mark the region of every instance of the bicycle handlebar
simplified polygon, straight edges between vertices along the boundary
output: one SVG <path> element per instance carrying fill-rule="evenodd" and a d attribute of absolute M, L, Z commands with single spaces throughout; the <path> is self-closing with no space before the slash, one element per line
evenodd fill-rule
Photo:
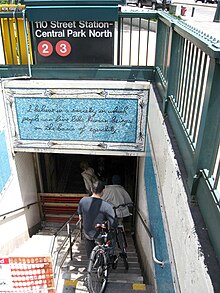
<path fill-rule="evenodd" d="M 120 207 L 125 207 L 125 206 L 129 207 L 133 206 L 133 203 L 132 202 L 130 203 L 121 204 L 115 207 L 113 207 L 114 210 L 118 209 Z"/>

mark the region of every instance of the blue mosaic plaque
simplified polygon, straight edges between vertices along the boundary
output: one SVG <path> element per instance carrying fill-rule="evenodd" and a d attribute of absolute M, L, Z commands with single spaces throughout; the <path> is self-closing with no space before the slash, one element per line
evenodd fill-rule
<path fill-rule="evenodd" d="M 122 143 L 135 143 L 137 134 L 138 99 L 133 99 L 99 98 L 95 99 L 77 98 L 39 98 L 15 97 L 15 105 L 17 116 L 17 120 L 20 140 L 35 140 L 46 141 L 50 140 L 107 142 Z"/>
<path fill-rule="evenodd" d="M 6 142 L 5 132 L 4 131 L 0 131 L 0 192 L 2 192 L 6 184 L 10 177 L 11 173 L 10 164 L 9 160 L 7 147 Z"/>

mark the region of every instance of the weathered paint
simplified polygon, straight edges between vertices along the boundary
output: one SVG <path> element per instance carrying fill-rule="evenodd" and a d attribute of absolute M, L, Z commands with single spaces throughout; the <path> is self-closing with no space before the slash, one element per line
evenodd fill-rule
<path fill-rule="evenodd" d="M 164 265 L 162 268 L 159 264 L 155 264 L 155 272 L 156 280 L 157 292 L 166 293 L 170 293 L 175 292 L 174 289 L 172 275 L 171 271 L 168 251 L 166 241 L 166 239 L 161 211 L 160 202 L 158 196 L 158 187 L 156 181 L 152 159 L 152 156 L 148 142 L 147 149 L 147 154 L 145 162 L 145 172 L 146 192 L 148 208 L 151 232 L 154 238 L 156 255 L 157 259 L 164 261 Z"/>
<path fill-rule="evenodd" d="M 5 131 L 0 129 L 0 168 L 0 193 L 2 192 L 8 181 L 10 177 L 11 173 L 11 169 L 9 159 L 8 151 L 6 141 Z"/>
<path fill-rule="evenodd" d="M 154 170 L 149 170 L 146 162 L 146 184 L 150 182 L 147 176 L 152 176 L 150 181 L 154 182 L 153 174 L 156 174 L 156 183 L 158 187 L 156 192 L 156 187 L 150 186 L 145 187 L 150 191 L 147 195 L 148 201 L 151 207 L 148 207 L 151 220 L 153 235 L 155 238 L 157 258 L 164 258 L 163 253 L 165 253 L 165 261 L 167 261 L 166 257 L 167 251 L 169 254 L 169 260 L 175 286 L 176 292 L 187 292 L 192 293 L 196 292 L 207 293 L 213 292 L 213 287 L 204 262 L 204 258 L 196 232 L 189 205 L 187 195 L 184 188 L 182 177 L 168 133 L 154 93 L 152 92 L 150 97 L 149 114 L 149 133 L 151 149 Z M 163 279 L 158 279 L 160 272 L 156 266 L 157 285 L 161 288 Z M 147 157 L 148 165 L 152 167 L 150 156 Z M 164 241 L 164 232 L 166 237 L 167 248 L 161 240 Z M 163 220 L 161 223 L 161 216 Z M 163 290 L 157 292 L 164 292 Z"/>
<path fill-rule="evenodd" d="M 37 192 L 32 153 L 26 154 L 15 154 L 12 156 L 13 151 L 11 147 L 11 142 L 9 138 L 9 125 L 8 125 L 5 113 L 5 108 L 3 102 L 3 89 L 0 92 L 0 129 L 1 137 L 0 156 L 3 157 L 4 165 L 0 164 L 0 176 L 5 176 L 4 185 L 3 190 L 1 194 L 0 215 L 2 215 L 0 218 L 0 249 L 1 255 L 9 255 L 13 250 L 24 242 L 30 237 L 29 234 L 40 221 L 39 210 L 38 205 L 29 206 L 29 209 L 20 209 L 24 206 L 37 201 Z M 15 210 L 15 212 L 5 215 L 4 214 Z M 13 231 L 13 233 L 9 233 L 9 231 Z"/>

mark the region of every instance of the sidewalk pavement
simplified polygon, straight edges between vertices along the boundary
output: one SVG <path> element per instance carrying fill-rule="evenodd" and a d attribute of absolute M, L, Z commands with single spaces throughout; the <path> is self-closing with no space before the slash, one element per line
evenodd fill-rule
<path fill-rule="evenodd" d="M 199 29 L 199 30 L 204 32 L 209 35 L 214 37 L 215 39 L 220 41 L 220 22 L 213 22 L 213 21 L 215 14 L 216 9 L 212 9 L 212 10 L 213 11 L 201 16 L 195 9 L 194 13 L 192 18 L 192 13 L 193 5 L 188 5 L 180 2 L 176 3 L 175 0 L 174 1 L 174 5 L 177 5 L 176 12 L 176 16 L 179 16 L 182 20 L 187 22 L 190 25 Z M 148 7 L 144 8 L 139 8 L 135 6 L 129 6 L 131 5 L 127 6 L 123 6 L 122 9 L 124 11 L 133 11 L 137 12 L 141 9 L 145 9 L 152 10 Z M 185 16 L 181 16 L 181 7 L 182 5 L 186 6 L 186 11 Z"/>
<path fill-rule="evenodd" d="M 208 13 L 207 15 L 202 15 L 201 19 L 201 15 L 196 13 L 196 11 L 195 10 L 193 14 L 193 6 L 187 5 L 186 6 L 186 11 L 185 16 L 181 16 L 181 6 L 177 4 L 177 8 L 176 15 L 181 17 L 181 19 L 185 21 L 192 26 L 195 27 L 204 32 L 210 36 L 212 36 L 217 39 L 215 40 L 220 40 L 220 22 L 213 22 L 216 10 L 217 9 L 212 9 L 212 14 Z"/>
<path fill-rule="evenodd" d="M 211 21 L 200 21 L 192 19 L 186 19 L 187 23 L 194 27 L 195 27 L 204 32 L 210 36 L 214 37 L 215 39 L 220 41 L 220 23 L 213 22 Z"/>

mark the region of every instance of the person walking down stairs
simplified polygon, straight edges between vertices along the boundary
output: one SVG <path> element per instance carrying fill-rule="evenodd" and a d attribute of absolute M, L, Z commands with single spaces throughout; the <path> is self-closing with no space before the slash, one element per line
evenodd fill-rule
<path fill-rule="evenodd" d="M 102 200 L 102 196 L 104 187 L 104 185 L 101 181 L 97 181 L 92 184 L 92 189 L 93 193 L 91 197 L 85 197 L 80 200 L 78 208 L 78 213 L 80 218 L 82 218 L 83 224 L 83 230 L 85 238 L 85 246 L 87 254 L 88 260 L 92 250 L 95 246 L 95 241 L 96 231 L 95 226 L 108 220 L 110 227 L 117 228 L 117 222 L 113 208 L 110 204 Z"/>
<path fill-rule="evenodd" d="M 84 171 L 81 174 L 83 178 L 85 186 L 86 192 L 89 195 L 93 194 L 92 193 L 92 184 L 97 181 L 98 181 L 98 177 L 97 177 L 93 168 L 89 166 L 88 162 L 84 161 L 83 160 L 80 164 L 80 168 Z"/>

